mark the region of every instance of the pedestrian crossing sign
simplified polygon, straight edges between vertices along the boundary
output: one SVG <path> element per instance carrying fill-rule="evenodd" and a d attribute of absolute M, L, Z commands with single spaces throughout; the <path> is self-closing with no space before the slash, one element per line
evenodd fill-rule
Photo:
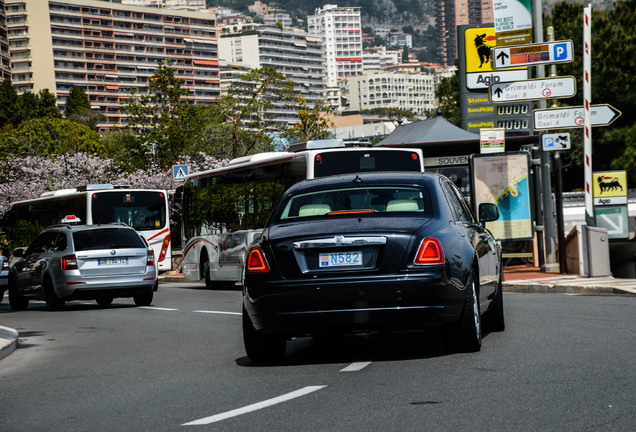
<path fill-rule="evenodd" d="M 174 165 L 172 166 L 173 170 L 173 177 L 174 181 L 184 181 L 185 177 L 188 175 L 189 171 L 188 165 Z"/>

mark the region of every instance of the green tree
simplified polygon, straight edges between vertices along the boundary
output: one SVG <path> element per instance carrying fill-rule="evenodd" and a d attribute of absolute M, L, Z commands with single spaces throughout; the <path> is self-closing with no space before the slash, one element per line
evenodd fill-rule
<path fill-rule="evenodd" d="M 443 117 L 451 123 L 457 126 L 460 126 L 461 120 L 461 115 L 459 107 L 459 81 L 457 71 L 453 76 L 442 78 L 435 92 L 436 97 L 439 102 L 439 109 Z"/>
<path fill-rule="evenodd" d="M 395 126 L 402 124 L 405 120 L 409 121 L 413 121 L 417 119 L 417 115 L 412 112 L 408 110 L 392 107 L 387 108 L 376 108 L 372 110 L 372 113 L 383 116 L 387 117 Z"/>
<path fill-rule="evenodd" d="M 4 80 L 0 85 L 0 127 L 11 126 L 15 124 L 16 118 L 16 108 L 19 98 L 16 90 L 10 80 Z"/>
<path fill-rule="evenodd" d="M 300 121 L 291 127 L 288 135 L 290 139 L 296 142 L 302 142 L 317 139 L 323 139 L 328 138 L 332 133 L 328 130 L 334 127 L 333 122 L 325 118 L 325 114 L 330 114 L 333 110 L 331 106 L 322 100 L 318 100 L 311 109 L 308 105 L 307 101 L 301 94 L 297 99 L 299 108 L 297 112 Z"/>
<path fill-rule="evenodd" d="M 129 99 L 125 100 L 121 107 L 122 111 L 128 115 L 127 129 L 131 130 L 139 135 L 141 144 L 146 152 L 152 152 L 160 168 L 166 168 L 170 166 L 177 160 L 189 138 L 188 134 L 196 130 L 186 122 L 196 117 L 194 113 L 196 108 L 189 106 L 185 99 L 188 93 L 187 89 L 183 87 L 183 80 L 175 77 L 173 68 L 169 65 L 160 64 L 151 78 L 147 87 L 147 93 L 139 95 L 133 90 Z"/>
<path fill-rule="evenodd" d="M 274 126 L 273 120 L 275 115 L 272 109 L 276 106 L 288 106 L 294 98 L 293 83 L 283 74 L 278 72 L 272 67 L 264 67 L 252 70 L 243 76 L 240 84 L 230 86 L 227 95 L 221 97 L 216 108 L 216 116 L 229 126 L 229 139 L 222 140 L 220 144 L 225 146 L 232 158 L 264 150 L 271 150 L 271 141 L 270 134 L 277 131 L 285 132 Z M 211 133 L 218 134 L 219 128 L 215 128 Z M 220 128 L 223 132 L 227 130 L 226 126 Z"/>
<path fill-rule="evenodd" d="M 99 154 L 104 151 L 99 135 L 94 131 L 85 126 L 63 119 L 47 117 L 28 119 L 10 133 L 6 133 L 0 136 L 0 159 L 6 160 L 16 156 L 31 156 L 35 155 L 42 156 L 67 155 L 81 153 Z"/>
<path fill-rule="evenodd" d="M 65 114 L 66 118 L 79 114 L 87 110 L 91 110 L 91 106 L 89 98 L 86 92 L 83 88 L 77 86 L 73 86 L 70 90 L 65 105 Z"/>

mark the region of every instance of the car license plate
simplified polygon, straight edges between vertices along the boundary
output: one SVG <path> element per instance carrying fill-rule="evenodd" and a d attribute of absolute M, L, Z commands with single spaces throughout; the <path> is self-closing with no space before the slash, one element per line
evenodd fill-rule
<path fill-rule="evenodd" d="M 98 259 L 98 265 L 112 265 L 123 264 L 125 265 L 129 263 L 129 261 L 127 257 L 117 257 L 113 258 L 104 258 Z"/>
<path fill-rule="evenodd" d="M 333 267 L 348 266 L 363 266 L 362 251 L 352 251 L 350 252 L 343 252 L 323 253 L 319 255 L 319 264 L 321 268 Z"/>

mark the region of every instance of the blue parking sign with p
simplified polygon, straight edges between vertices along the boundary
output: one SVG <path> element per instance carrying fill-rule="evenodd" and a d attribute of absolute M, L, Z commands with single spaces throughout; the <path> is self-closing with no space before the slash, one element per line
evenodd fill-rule
<path fill-rule="evenodd" d="M 566 43 L 558 43 L 553 45 L 553 60 L 557 61 L 562 60 L 567 60 L 569 56 L 568 51 L 568 44 Z"/>
<path fill-rule="evenodd" d="M 184 181 L 185 178 L 188 174 L 189 170 L 188 165 L 173 165 L 173 177 L 174 181 Z"/>
<path fill-rule="evenodd" d="M 546 149 L 553 148 L 555 145 L 555 141 L 553 137 L 544 136 L 543 144 L 543 148 Z"/>

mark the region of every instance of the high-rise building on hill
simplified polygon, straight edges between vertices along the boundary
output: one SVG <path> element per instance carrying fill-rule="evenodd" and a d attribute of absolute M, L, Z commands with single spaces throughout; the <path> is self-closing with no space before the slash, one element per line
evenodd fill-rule
<path fill-rule="evenodd" d="M 252 68 L 260 68 L 266 66 L 273 67 L 294 83 L 295 92 L 305 98 L 309 106 L 313 106 L 316 101 L 323 99 L 325 88 L 325 69 L 322 39 L 299 29 L 282 29 L 275 26 L 262 26 L 254 29 L 233 34 L 224 34 L 219 40 L 219 60 L 223 63 L 248 66 Z M 293 108 L 284 108 L 278 105 L 277 122 L 287 126 L 297 122 L 298 118 Z"/>
<path fill-rule="evenodd" d="M 492 0 L 439 0 L 437 3 L 437 11 L 436 15 L 437 21 L 439 40 L 438 46 L 441 64 L 452 65 L 458 57 L 457 46 L 457 26 L 461 25 L 494 23 L 492 4 Z"/>
<path fill-rule="evenodd" d="M 5 7 L 5 0 L 0 0 L 0 82 L 6 79 L 11 79 L 11 72 L 9 51 L 8 32 L 6 20 Z"/>
<path fill-rule="evenodd" d="M 308 32 L 320 35 L 323 39 L 325 48 L 325 59 L 327 71 L 327 86 L 337 88 L 339 80 L 362 73 L 363 67 L 363 55 L 360 7 L 341 7 L 331 4 L 327 4 L 320 8 L 316 9 L 313 15 L 307 16 Z"/>
<path fill-rule="evenodd" d="M 181 78 L 189 92 L 187 99 L 190 103 L 211 103 L 217 100 L 219 93 L 219 70 L 217 50 L 216 21 L 212 14 L 132 6 L 93 0 L 5 0 L 9 43 L 13 73 L 12 81 L 19 94 L 47 89 L 57 96 L 59 108 L 63 110 L 70 89 L 75 86 L 85 89 L 93 108 L 108 116 L 106 123 L 97 126 L 102 130 L 124 125 L 126 121 L 120 112 L 120 102 L 129 97 L 132 90 L 142 93 L 146 91 L 149 80 L 160 63 L 171 65 L 177 78 Z"/>

